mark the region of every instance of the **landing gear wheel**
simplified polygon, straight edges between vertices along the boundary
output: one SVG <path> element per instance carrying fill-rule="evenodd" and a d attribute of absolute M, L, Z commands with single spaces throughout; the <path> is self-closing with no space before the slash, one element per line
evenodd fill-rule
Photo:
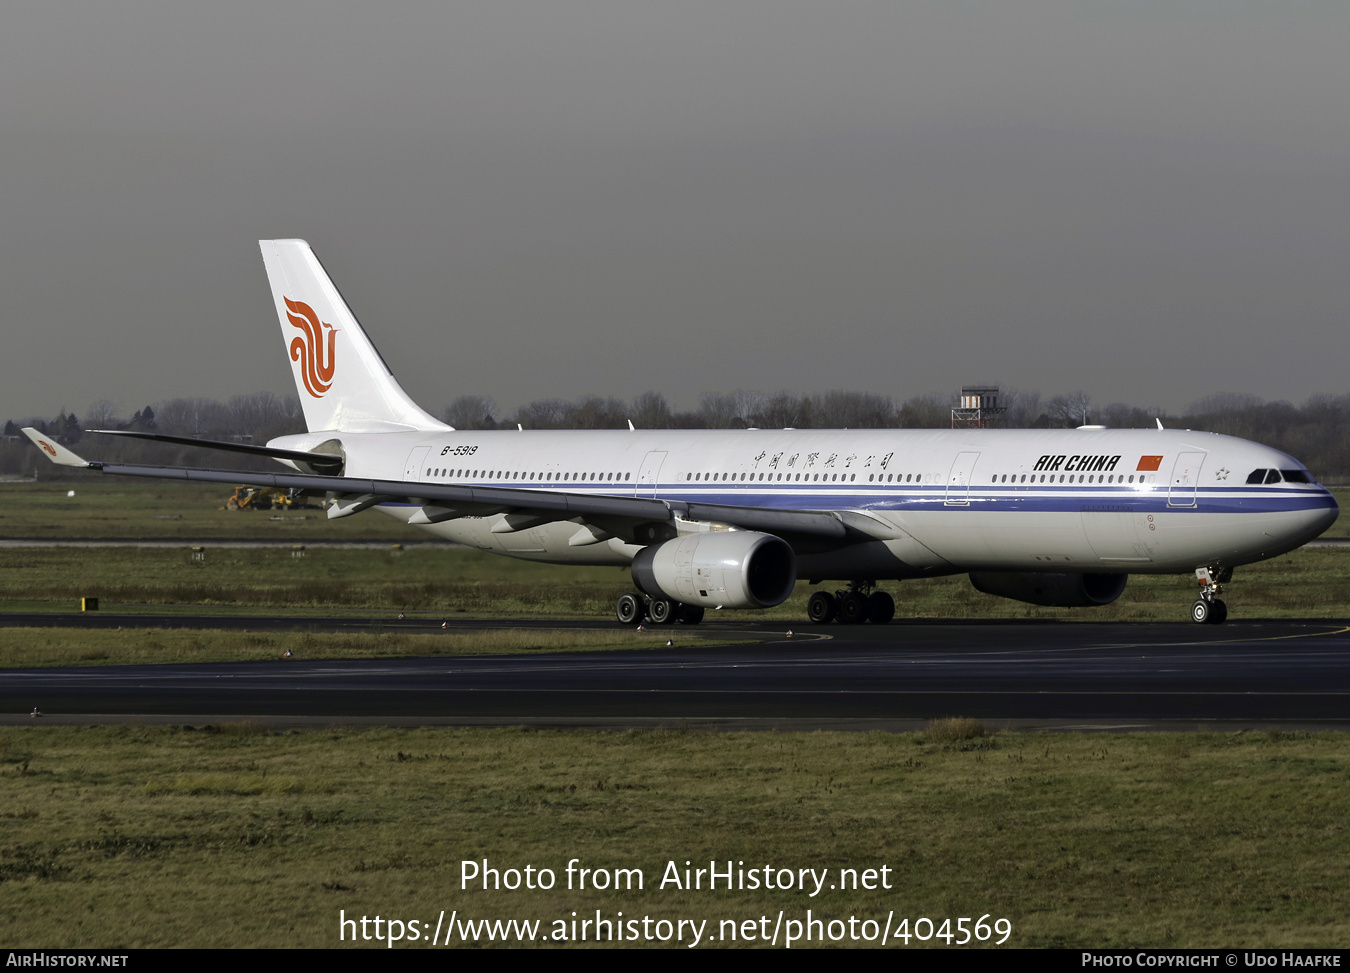
<path fill-rule="evenodd" d="M 653 624 L 661 625 L 674 623 L 676 611 L 676 604 L 664 599 L 652 599 L 646 609 Z"/>
<path fill-rule="evenodd" d="M 1192 605 L 1192 619 L 1198 624 L 1222 624 L 1227 618 L 1227 605 L 1217 596 L 1223 591 L 1223 586 L 1231 580 L 1233 571 L 1231 567 L 1218 567 L 1211 566 L 1197 568 L 1195 574 L 1200 587 L 1200 598 Z"/>
<path fill-rule="evenodd" d="M 645 613 L 643 602 L 639 596 L 630 593 L 619 597 L 616 607 L 617 620 L 623 625 L 635 625 L 641 622 Z"/>
<path fill-rule="evenodd" d="M 844 624 L 857 624 L 863 622 L 867 613 L 867 598 L 858 591 L 848 591 L 839 601 L 839 621 Z"/>
<path fill-rule="evenodd" d="M 828 592 L 822 591 L 817 591 L 809 598 L 807 608 L 809 620 L 815 624 L 826 624 L 833 620 L 838 610 L 838 604 L 836 598 Z"/>
<path fill-rule="evenodd" d="M 676 621 L 681 624 L 692 625 L 700 624 L 704 617 L 705 609 L 700 606 L 681 604 L 676 615 Z"/>
<path fill-rule="evenodd" d="M 895 614 L 895 603 L 891 595 L 882 591 L 876 591 L 868 597 L 866 605 L 867 620 L 874 624 L 881 625 L 888 624 L 893 618 Z"/>

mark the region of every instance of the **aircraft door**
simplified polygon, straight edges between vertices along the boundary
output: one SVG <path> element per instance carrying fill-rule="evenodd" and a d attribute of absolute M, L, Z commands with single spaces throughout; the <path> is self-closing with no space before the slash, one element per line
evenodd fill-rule
<path fill-rule="evenodd" d="M 667 451 L 651 451 L 646 455 L 640 467 L 638 480 L 635 489 L 634 497 L 655 498 L 660 469 L 667 455 Z"/>
<path fill-rule="evenodd" d="M 974 467 L 980 454 L 972 451 L 959 453 L 949 472 L 945 501 L 946 505 L 969 505 L 969 491 Z"/>
<path fill-rule="evenodd" d="M 1195 507 L 1197 500 L 1197 489 L 1201 467 L 1206 454 L 1202 452 L 1182 452 L 1176 459 L 1169 484 L 1168 507 Z"/>
<path fill-rule="evenodd" d="M 405 480 L 415 481 L 425 478 L 423 463 L 431 447 L 416 447 L 411 451 L 405 464 Z"/>

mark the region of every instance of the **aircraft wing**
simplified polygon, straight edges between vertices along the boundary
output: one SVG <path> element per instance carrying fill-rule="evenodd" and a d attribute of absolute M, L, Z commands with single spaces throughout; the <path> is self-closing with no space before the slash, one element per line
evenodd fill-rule
<path fill-rule="evenodd" d="M 635 534 L 636 526 L 672 522 L 678 514 L 690 520 L 708 521 L 780 535 L 795 547 L 817 549 L 870 539 L 875 535 L 853 520 L 846 524 L 835 512 L 735 506 L 504 487 L 459 485 L 298 473 L 280 473 L 121 464 L 87 460 L 31 427 L 21 430 L 56 464 L 99 471 L 105 474 L 271 487 L 333 497 L 329 518 L 345 516 L 385 502 L 404 502 L 422 507 L 421 519 L 413 518 L 412 523 L 434 523 L 466 516 L 509 515 L 500 529 L 509 531 L 552 521 L 573 520 L 593 524 L 612 534 L 644 543 L 660 538 L 660 533 Z"/>

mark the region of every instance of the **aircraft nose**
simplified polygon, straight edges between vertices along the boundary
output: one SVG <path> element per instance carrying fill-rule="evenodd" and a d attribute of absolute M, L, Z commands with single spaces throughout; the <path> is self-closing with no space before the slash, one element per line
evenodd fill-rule
<path fill-rule="evenodd" d="M 1307 536 L 1304 542 L 1314 539 L 1329 529 L 1337 519 L 1340 512 L 1338 503 L 1330 492 L 1324 489 L 1324 505 L 1306 512 L 1306 516 L 1300 526 Z"/>

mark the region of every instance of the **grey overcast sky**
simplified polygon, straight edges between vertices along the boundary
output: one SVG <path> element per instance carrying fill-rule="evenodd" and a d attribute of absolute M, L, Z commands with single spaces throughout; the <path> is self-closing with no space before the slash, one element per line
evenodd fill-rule
<path fill-rule="evenodd" d="M 109 399 L 125 413 L 162 398 L 293 390 L 256 240 L 299 235 L 311 242 L 406 389 L 434 413 L 460 393 L 489 394 L 506 409 L 535 398 L 660 391 L 686 409 L 705 391 L 855 389 L 906 397 L 980 381 L 1176 409 L 1208 393 L 1234 390 L 1299 401 L 1316 392 L 1345 393 L 1350 236 L 1350 6 L 1342 2 L 1032 3 L 927 2 L 494 3 L 44 3 L 9 7 L 0 37 L 0 417 L 48 415 Z"/>

